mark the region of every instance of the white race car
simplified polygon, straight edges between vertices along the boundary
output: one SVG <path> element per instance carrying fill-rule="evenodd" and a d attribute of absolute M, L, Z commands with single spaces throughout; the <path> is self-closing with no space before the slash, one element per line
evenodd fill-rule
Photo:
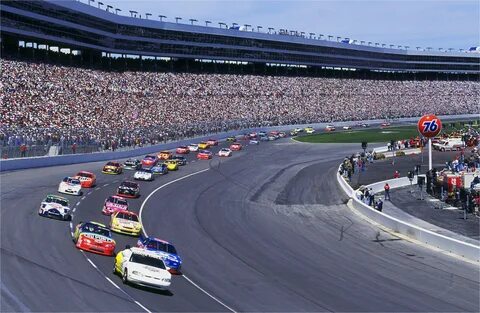
<path fill-rule="evenodd" d="M 232 154 L 232 150 L 227 148 L 223 148 L 218 152 L 218 156 L 223 157 L 230 157 Z"/>
<path fill-rule="evenodd" d="M 161 256 L 153 252 L 139 248 L 134 247 L 128 248 L 116 254 L 113 272 L 122 276 L 122 280 L 125 284 L 130 283 L 153 288 L 166 289 L 171 285 L 171 274 L 166 268 L 165 264 Z"/>
<path fill-rule="evenodd" d="M 259 140 L 255 139 L 251 139 L 249 142 L 250 145 L 258 145 L 259 144 Z"/>
<path fill-rule="evenodd" d="M 63 220 L 71 220 L 71 211 L 69 207 L 69 203 L 68 199 L 55 195 L 48 195 L 41 203 L 38 213 L 41 216 L 55 218 Z"/>
<path fill-rule="evenodd" d="M 196 152 L 200 149 L 199 148 L 197 144 L 191 144 L 187 146 L 188 150 L 192 152 Z"/>
<path fill-rule="evenodd" d="M 81 183 L 78 179 L 71 177 L 65 177 L 60 183 L 58 188 L 58 192 L 68 194 L 75 195 L 79 196 L 82 195 Z"/>
<path fill-rule="evenodd" d="M 135 172 L 134 177 L 135 180 L 149 181 L 153 181 L 154 179 L 154 175 L 151 169 L 140 169 Z"/>
<path fill-rule="evenodd" d="M 342 128 L 345 130 L 350 130 L 353 128 L 350 126 L 343 126 Z"/>

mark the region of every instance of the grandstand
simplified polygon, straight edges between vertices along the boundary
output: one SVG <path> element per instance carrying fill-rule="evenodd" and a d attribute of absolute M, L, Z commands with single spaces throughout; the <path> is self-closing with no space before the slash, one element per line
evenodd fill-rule
<path fill-rule="evenodd" d="M 267 74 L 289 71 L 314 75 L 326 75 L 364 77 L 399 77 L 398 73 L 403 73 L 403 77 L 413 74 L 415 79 L 426 77 L 443 78 L 447 74 L 474 79 L 480 74 L 480 55 L 448 51 L 442 52 L 395 49 L 385 47 L 353 44 L 345 40 L 338 42 L 308 37 L 301 33 L 279 30 L 274 32 L 242 31 L 237 28 L 232 29 L 175 23 L 120 15 L 74 0 L 8 1 L 1 2 L 2 54 L 59 61 L 58 54 L 51 51 L 68 51 L 68 57 L 62 56 L 66 61 L 76 65 L 98 66 L 113 69 L 172 70 L 187 70 L 244 71 L 248 73 Z M 377 73 L 395 73 L 391 76 Z M 344 69 L 332 73 L 332 69 Z"/>

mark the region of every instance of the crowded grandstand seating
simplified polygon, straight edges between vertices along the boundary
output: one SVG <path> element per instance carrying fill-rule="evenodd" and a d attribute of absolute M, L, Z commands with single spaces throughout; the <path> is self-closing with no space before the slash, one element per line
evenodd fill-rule
<path fill-rule="evenodd" d="M 32 63 L 2 59 L 1 64 L 0 142 L 4 145 L 37 144 L 48 142 L 66 141 L 81 144 L 115 144 L 120 146 L 142 144 L 198 134 L 251 126 L 391 118 L 417 116 L 424 113 L 449 114 L 478 113 L 478 97 L 480 93 L 480 83 L 471 81 L 411 81 L 344 79 L 310 77 L 260 76 L 224 74 L 163 73 L 153 72 L 109 72 L 39 63 Z"/>

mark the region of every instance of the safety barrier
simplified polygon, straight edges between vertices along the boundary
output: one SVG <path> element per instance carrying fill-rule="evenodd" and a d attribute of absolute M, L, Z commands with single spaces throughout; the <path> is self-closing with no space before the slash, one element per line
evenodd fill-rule
<path fill-rule="evenodd" d="M 380 212 L 367 205 L 356 197 L 356 193 L 345 180 L 338 170 L 337 175 L 337 180 L 342 189 L 352 200 L 353 208 L 368 219 L 385 227 L 397 233 L 401 234 L 428 245 L 453 254 L 461 256 L 471 261 L 480 262 L 480 246 L 469 243 L 437 233 L 431 231 L 395 218 L 383 212 Z M 373 189 L 374 194 L 383 191 L 385 183 L 389 184 L 391 189 L 402 187 L 410 185 L 410 182 L 406 176 L 402 178 L 394 179 L 379 182 L 365 186 Z M 412 183 L 417 184 L 416 176 Z"/>

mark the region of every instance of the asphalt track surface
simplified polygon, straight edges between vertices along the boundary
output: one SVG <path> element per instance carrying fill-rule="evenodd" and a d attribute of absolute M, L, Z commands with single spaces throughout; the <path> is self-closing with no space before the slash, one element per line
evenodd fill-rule
<path fill-rule="evenodd" d="M 104 199 L 114 193 L 119 183 L 134 174 L 128 171 L 118 177 L 100 174 L 102 162 L 9 172 L 0 174 L 1 200 L 1 311 L 47 311 L 51 312 L 84 311 L 108 312 L 157 311 L 183 312 L 260 311 L 358 312 L 362 311 L 391 312 L 407 311 L 426 312 L 479 312 L 479 267 L 430 249 L 407 242 L 382 231 L 362 219 L 349 209 L 335 179 L 335 171 L 342 158 L 358 149 L 358 145 L 304 144 L 285 139 L 245 148 L 230 158 L 191 162 L 179 170 L 157 178 L 154 182 L 140 182 L 141 198 L 129 201 L 131 210 L 138 212 L 143 204 L 142 221 L 147 234 L 171 241 L 182 256 L 184 276 L 175 276 L 169 292 L 163 292 L 123 285 L 120 278 L 112 274 L 113 258 L 78 251 L 72 242 L 69 223 L 38 217 L 38 205 L 47 193 L 55 193 L 61 177 L 75 174 L 79 169 L 97 172 L 97 187 L 86 191 L 85 198 L 68 196 L 76 209 L 73 222 L 93 220 L 108 224 L 108 218 L 100 213 Z M 135 244 L 136 238 L 114 234 L 119 252 L 126 244 Z"/>

